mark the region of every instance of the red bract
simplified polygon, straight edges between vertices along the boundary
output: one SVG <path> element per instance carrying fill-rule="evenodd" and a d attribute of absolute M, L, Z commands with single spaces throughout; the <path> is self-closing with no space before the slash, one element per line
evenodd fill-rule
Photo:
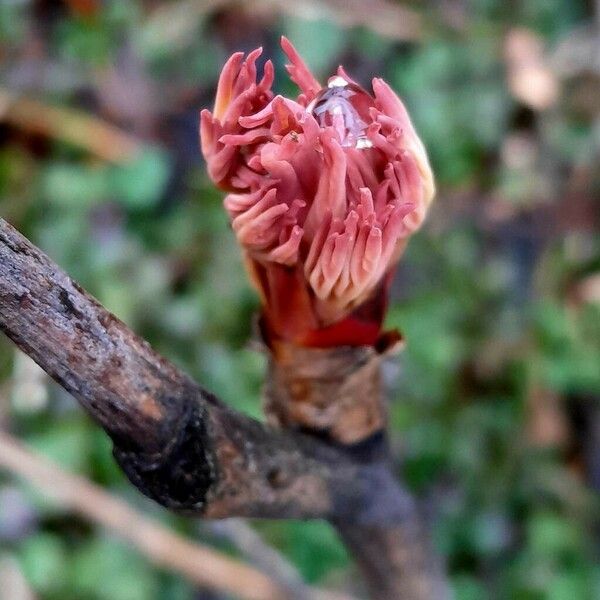
<path fill-rule="evenodd" d="M 311 346 L 374 344 L 384 316 L 389 273 L 403 251 L 409 236 L 421 225 L 434 194 L 433 177 L 424 148 L 400 99 L 382 79 L 373 79 L 373 96 L 363 89 L 340 68 L 325 88 L 316 80 L 289 41 L 283 37 L 282 46 L 289 59 L 288 72 L 302 92 L 295 100 L 272 94 L 273 65 L 267 61 L 262 79 L 257 84 L 256 61 L 262 50 L 254 50 L 244 61 L 242 53 L 235 53 L 225 65 L 219 81 L 214 112 L 201 112 L 201 143 L 210 176 L 216 184 L 230 192 L 225 201 L 237 238 L 245 252 L 251 276 L 262 297 L 266 336 Z"/>

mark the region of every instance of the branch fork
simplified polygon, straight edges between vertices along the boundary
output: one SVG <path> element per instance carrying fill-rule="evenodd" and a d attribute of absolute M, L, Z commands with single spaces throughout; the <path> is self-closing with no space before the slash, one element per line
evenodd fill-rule
<path fill-rule="evenodd" d="M 115 457 L 135 487 L 169 509 L 204 517 L 325 518 L 335 525 L 362 568 L 374 599 L 440 600 L 447 597 L 447 588 L 440 566 L 423 531 L 414 500 L 393 476 L 384 431 L 385 421 L 379 379 L 379 362 L 394 345 L 381 349 L 328 350 L 315 361 L 308 355 L 315 349 L 278 348 L 272 357 L 266 394 L 270 417 L 280 430 L 233 411 L 161 356 L 77 285 L 60 268 L 5 221 L 0 218 L 0 329 L 80 403 L 113 440 Z M 369 400 L 359 410 L 361 394 Z"/>

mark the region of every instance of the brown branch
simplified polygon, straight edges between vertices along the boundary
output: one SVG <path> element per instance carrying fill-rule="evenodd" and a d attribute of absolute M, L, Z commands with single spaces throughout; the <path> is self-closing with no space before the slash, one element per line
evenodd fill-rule
<path fill-rule="evenodd" d="M 113 439 L 115 456 L 130 479 L 142 492 L 169 508 L 208 517 L 244 516 L 278 518 L 326 518 L 336 525 L 364 571 L 375 599 L 437 600 L 447 597 L 446 584 L 422 528 L 413 499 L 396 481 L 389 466 L 385 437 L 381 431 L 353 446 L 342 446 L 300 433 L 279 431 L 232 411 L 158 354 L 80 288 L 45 255 L 0 218 L 0 328 L 76 399 Z"/>
<path fill-rule="evenodd" d="M 4 556 L 0 555 L 0 587 L 2 594 L 0 597 L 12 600 L 35 600 L 36 597 L 25 579 L 20 566 L 16 559 L 9 556 Z"/>
<path fill-rule="evenodd" d="M 370 595 L 374 600 L 449 600 L 451 596 L 444 575 L 443 566 L 430 545 L 426 529 L 415 509 L 411 515 L 400 523 L 387 527 L 376 525 L 360 525 L 339 521 L 334 523 L 341 538 L 360 568 L 368 587 Z"/>
<path fill-rule="evenodd" d="M 321 436 L 352 448 L 356 460 L 369 462 L 374 492 L 378 499 L 376 510 L 393 505 L 399 501 L 400 485 L 379 485 L 375 473 L 378 468 L 382 480 L 387 480 L 391 471 L 389 449 L 384 431 L 387 420 L 387 409 L 383 400 L 380 363 L 400 348 L 403 343 L 398 333 L 391 331 L 381 336 L 375 347 L 302 348 L 279 342 L 272 343 L 270 349 L 269 372 L 265 385 L 265 412 L 270 420 L 286 427 L 318 432 Z M 333 517 L 332 522 L 363 572 L 372 597 L 383 600 L 406 599 L 438 599 L 447 597 L 447 589 L 440 563 L 430 545 L 425 527 L 410 496 L 402 491 L 406 518 L 388 521 L 374 513 L 358 522 Z"/>
<path fill-rule="evenodd" d="M 51 462 L 27 449 L 8 434 L 0 432 L 0 466 L 37 487 L 50 497 L 58 501 L 61 505 L 110 530 L 133 545 L 153 562 L 159 566 L 180 574 L 195 585 L 213 588 L 249 600 L 283 599 L 287 597 L 285 590 L 273 579 L 257 570 L 208 548 L 189 541 L 138 513 L 125 503 L 80 477 L 65 472 Z"/>
<path fill-rule="evenodd" d="M 37 100 L 18 95 L 0 87 L 0 120 L 27 131 L 65 141 L 85 149 L 100 158 L 117 164 L 135 158 L 140 149 L 140 145 L 136 139 L 116 127 L 105 122 L 100 119 L 72 109 L 51 106 Z"/>
<path fill-rule="evenodd" d="M 66 390 L 70 392 L 113 439 L 117 459 L 134 484 L 147 495 L 170 508 L 211 517 L 242 516 L 281 518 L 324 518 L 343 517 L 359 521 L 376 511 L 381 519 L 402 519 L 405 503 L 400 495 L 396 505 L 381 508 L 372 493 L 372 484 L 392 485 L 370 464 L 356 464 L 350 454 L 306 436 L 278 431 L 229 409 L 162 357 L 79 287 L 46 256 L 0 218 L 0 328 Z"/>

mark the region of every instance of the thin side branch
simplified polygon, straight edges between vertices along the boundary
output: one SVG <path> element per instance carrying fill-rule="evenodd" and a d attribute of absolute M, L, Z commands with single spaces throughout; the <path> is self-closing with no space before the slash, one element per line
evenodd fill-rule
<path fill-rule="evenodd" d="M 12 600 L 36 600 L 36 597 L 25 578 L 20 565 L 16 559 L 12 557 L 0 555 L 0 587 L 3 595 L 0 597 Z"/>
<path fill-rule="evenodd" d="M 18 95 L 4 88 L 0 88 L 0 122 L 5 122 L 27 131 L 65 141 L 85 149 L 104 160 L 115 163 L 120 163 L 134 158 L 140 149 L 140 144 L 136 139 L 116 127 L 97 118 L 75 110 L 51 106 L 37 100 Z"/>
<path fill-rule="evenodd" d="M 213 588 L 249 600 L 283 599 L 287 597 L 284 589 L 270 577 L 253 568 L 210 549 L 189 541 L 141 515 L 127 504 L 80 477 L 65 472 L 47 459 L 33 453 L 8 434 L 0 431 L 0 468 L 5 469 L 32 484 L 66 508 L 110 530 L 130 543 L 157 565 L 180 574 L 195 585 Z"/>

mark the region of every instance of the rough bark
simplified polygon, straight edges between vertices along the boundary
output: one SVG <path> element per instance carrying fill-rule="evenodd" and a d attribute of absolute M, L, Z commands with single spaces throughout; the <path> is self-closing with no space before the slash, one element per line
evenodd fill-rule
<path fill-rule="evenodd" d="M 265 382 L 265 411 L 270 422 L 284 428 L 313 431 L 342 444 L 348 445 L 363 441 L 385 427 L 386 415 L 381 388 L 380 362 L 387 352 L 379 352 L 374 348 L 366 346 L 358 347 L 345 346 L 325 349 L 300 347 L 284 343 L 271 343 L 269 362 L 269 372 Z"/>
<path fill-rule="evenodd" d="M 0 218 L 0 328 L 64 388 L 72 394 L 113 440 L 115 457 L 130 479 L 142 492 L 170 509 L 211 517 L 325 518 L 335 523 L 366 574 L 374 598 L 441 599 L 446 594 L 442 576 L 420 526 L 413 499 L 395 479 L 388 465 L 385 437 L 381 430 L 348 447 L 323 439 L 294 431 L 279 431 L 233 411 L 159 355 L 76 284 L 47 257 Z"/>
<path fill-rule="evenodd" d="M 391 332 L 383 336 L 376 347 L 339 347 L 328 349 L 300 348 L 288 344 L 270 343 L 269 375 L 265 383 L 265 410 L 271 422 L 288 429 L 318 432 L 322 436 L 344 445 L 353 455 L 355 462 L 369 464 L 374 475 L 377 464 L 380 481 L 387 481 L 392 471 L 388 445 L 384 428 L 387 421 L 387 408 L 384 402 L 381 377 L 381 362 L 401 346 L 401 337 Z M 385 516 L 374 513 L 362 521 L 335 518 L 330 519 L 362 571 L 371 596 L 380 600 L 405 599 L 439 599 L 448 596 L 440 561 L 430 545 L 427 533 L 413 498 L 396 483 L 381 485 L 374 476 L 372 482 L 374 492 L 378 497 L 377 508 L 395 505 L 403 507 L 403 519 L 387 521 Z"/>
<path fill-rule="evenodd" d="M 388 527 L 377 525 L 369 525 L 363 526 L 345 522 L 333 521 L 338 533 L 361 570 L 364 577 L 371 597 L 377 600 L 398 600 L 402 599 L 435 600 L 449 599 L 450 595 L 443 574 L 442 566 L 429 544 L 428 537 L 423 524 L 416 514 L 416 508 L 415 513 L 401 523 Z"/>

